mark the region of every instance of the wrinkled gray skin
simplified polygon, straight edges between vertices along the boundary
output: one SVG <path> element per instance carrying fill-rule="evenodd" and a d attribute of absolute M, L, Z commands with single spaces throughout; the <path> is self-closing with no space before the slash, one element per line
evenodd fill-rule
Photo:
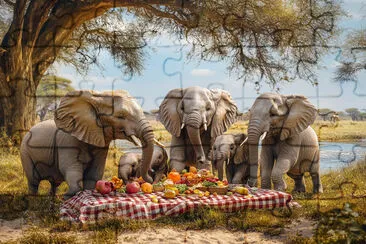
<path fill-rule="evenodd" d="M 218 178 L 223 181 L 223 174 L 224 166 L 226 169 L 226 176 L 229 184 L 246 184 L 249 177 L 248 146 L 245 142 L 241 147 L 240 145 L 247 137 L 245 134 L 241 133 L 239 134 L 227 134 L 219 136 L 216 139 L 211 152 L 209 158 L 212 162 L 213 169 L 218 171 Z"/>
<path fill-rule="evenodd" d="M 142 160 L 142 154 L 133 152 L 129 152 L 120 157 L 118 168 L 118 177 L 122 179 L 125 183 L 130 181 L 129 178 L 137 177 L 137 178 L 141 176 L 140 171 Z M 167 153 L 165 149 L 159 146 L 154 146 L 154 150 L 152 158 L 150 167 L 149 174 L 153 179 L 153 183 L 156 183 L 160 181 L 164 175 L 166 175 L 168 171 L 168 158 Z"/>
<path fill-rule="evenodd" d="M 152 178 L 148 174 L 153 151 L 154 136 L 151 126 L 144 116 L 142 109 L 134 99 L 125 91 L 119 91 L 100 93 L 92 93 L 88 91 L 72 91 L 62 98 L 59 106 L 56 111 L 55 119 L 42 122 L 31 128 L 24 138 L 21 145 L 21 160 L 28 182 L 29 194 L 37 194 L 39 183 L 43 179 L 51 181 L 51 194 L 55 193 L 57 186 L 65 180 L 70 188 L 64 197 L 69 198 L 82 189 L 94 189 L 96 181 L 102 179 L 110 142 L 115 139 L 125 139 L 138 144 L 136 137 L 141 141 L 143 148 L 141 174 L 145 181 L 152 182 Z"/>
<path fill-rule="evenodd" d="M 212 164 L 206 159 L 210 149 L 216 137 L 224 133 L 231 124 L 235 122 L 237 115 L 237 108 L 229 93 L 225 91 L 218 89 L 209 90 L 201 87 L 190 87 L 185 89 L 175 89 L 170 91 L 166 96 L 159 108 L 159 113 L 158 117 L 165 127 L 172 135 L 170 155 L 170 167 L 176 169 L 179 173 L 187 166 L 194 166 L 200 169 L 210 169 Z"/>
<path fill-rule="evenodd" d="M 260 163 L 261 187 L 270 189 L 272 181 L 274 189 L 284 191 L 287 187 L 282 175 L 286 173 L 295 180 L 295 187 L 294 191 L 305 192 L 304 178 L 303 176 L 305 172 L 310 172 L 313 183 L 313 193 L 322 192 L 322 186 L 320 181 L 319 168 L 319 147 L 316 133 L 310 126 L 315 120 L 317 113 L 316 108 L 303 96 L 298 96 L 290 95 L 288 96 L 270 93 L 264 93 L 257 98 L 250 110 L 250 116 L 248 130 L 249 156 L 250 170 L 250 179 L 251 185 L 255 184 L 257 178 L 258 160 L 258 145 L 260 137 L 264 132 L 268 132 L 262 143 L 262 148 L 260 158 Z"/>

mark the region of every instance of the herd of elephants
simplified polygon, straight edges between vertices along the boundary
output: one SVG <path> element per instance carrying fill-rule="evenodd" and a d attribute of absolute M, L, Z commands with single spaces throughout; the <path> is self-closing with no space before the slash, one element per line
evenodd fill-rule
<path fill-rule="evenodd" d="M 57 187 L 65 180 L 70 188 L 64 197 L 69 198 L 82 189 L 94 189 L 97 181 L 102 179 L 110 142 L 116 139 L 127 140 L 141 147 L 142 153 L 125 153 L 119 161 L 118 174 L 126 183 L 132 176 L 141 176 L 146 182 L 157 183 L 169 170 L 174 169 L 180 172 L 187 167 L 195 166 L 199 169 L 217 170 L 219 179 L 223 179 L 225 170 L 228 183 L 256 186 L 260 170 L 261 187 L 269 189 L 273 186 L 274 190 L 285 190 L 287 186 L 283 178 L 286 173 L 295 181 L 294 191 L 305 192 L 304 173 L 309 172 L 312 178 L 314 193 L 323 192 L 319 174 L 319 147 L 316 132 L 310 127 L 317 115 L 317 110 L 306 97 L 299 95 L 284 95 L 273 93 L 264 93 L 258 96 L 250 109 L 248 131 L 236 134 L 224 134 L 241 114 L 228 91 L 217 89 L 208 89 L 200 87 L 191 87 L 183 89 L 174 89 L 168 92 L 159 107 L 158 118 L 172 136 L 169 161 L 165 147 L 154 138 L 153 130 L 140 105 L 125 91 L 117 91 L 100 93 L 88 91 L 72 91 L 62 98 L 55 112 L 54 120 L 43 121 L 31 128 L 24 138 L 21 145 L 21 160 L 28 182 L 29 194 L 37 194 L 40 180 L 48 180 L 51 184 L 51 194 L 55 193 Z M 258 158 L 259 145 L 262 150 Z"/>

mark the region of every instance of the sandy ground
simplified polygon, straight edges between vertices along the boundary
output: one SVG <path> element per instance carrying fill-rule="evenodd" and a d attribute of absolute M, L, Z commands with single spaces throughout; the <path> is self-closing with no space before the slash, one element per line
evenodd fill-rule
<path fill-rule="evenodd" d="M 19 218 L 14 220 L 8 221 L 0 219 L 0 242 L 3 242 L 14 241 L 20 238 L 23 234 L 29 227 L 30 226 L 25 225 L 23 219 Z"/>
<path fill-rule="evenodd" d="M 288 240 L 288 236 L 295 235 L 298 233 L 305 237 L 311 237 L 314 226 L 314 222 L 304 219 L 295 220 L 291 225 L 286 227 L 284 233 L 277 236 L 271 236 L 258 232 L 229 231 L 221 228 L 209 230 L 182 230 L 167 228 L 160 228 L 154 229 L 150 228 L 134 232 L 129 232 L 121 234 L 118 238 L 118 243 L 171 243 L 189 243 L 193 244 L 200 243 L 206 244 L 217 243 L 217 244 L 222 243 L 228 244 L 233 243 L 262 243 L 266 244 L 273 243 L 283 243 Z M 11 241 L 15 241 L 22 237 L 22 236 L 30 226 L 24 224 L 23 219 L 16 219 L 11 221 L 1 220 L 0 218 L 0 243 L 5 243 Z M 77 234 L 78 238 L 78 242 L 83 243 L 83 240 L 88 231 L 84 232 L 80 232 Z M 67 235 L 67 231 L 62 233 Z"/>

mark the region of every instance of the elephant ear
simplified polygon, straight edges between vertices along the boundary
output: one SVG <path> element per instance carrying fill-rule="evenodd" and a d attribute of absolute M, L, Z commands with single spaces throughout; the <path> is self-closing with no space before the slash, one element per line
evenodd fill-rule
<path fill-rule="evenodd" d="M 54 119 L 57 127 L 65 132 L 70 134 L 80 140 L 86 143 L 94 145 L 100 147 L 106 147 L 104 136 L 103 128 L 98 118 L 97 111 L 97 105 L 99 97 L 94 97 L 95 93 L 93 94 L 89 91 L 73 91 L 68 93 L 63 97 L 61 99 L 59 107 L 56 110 L 55 117 Z"/>
<path fill-rule="evenodd" d="M 168 93 L 159 107 L 158 115 L 158 119 L 162 122 L 166 129 L 173 135 L 177 137 L 179 137 L 181 132 L 181 119 L 179 114 L 177 110 L 178 105 L 182 99 L 184 90 L 182 89 L 173 89 Z"/>
<path fill-rule="evenodd" d="M 246 134 L 241 133 L 239 134 L 234 135 L 235 144 L 236 146 L 236 150 L 234 158 L 234 164 L 240 164 L 246 161 L 247 161 L 247 156 L 246 151 L 248 148 L 247 142 L 245 142 L 242 146 L 241 143 L 247 138 Z"/>
<path fill-rule="evenodd" d="M 306 129 L 310 125 L 315 121 L 317 113 L 317 109 L 310 102 L 306 97 L 299 95 L 290 95 L 292 96 L 287 96 L 286 100 L 286 104 L 289 110 L 286 120 L 284 122 L 282 132 L 281 130 L 280 140 L 285 140 L 290 137 L 298 134 Z"/>
<path fill-rule="evenodd" d="M 223 134 L 236 120 L 238 112 L 238 109 L 231 96 L 228 92 L 220 89 L 211 90 L 212 97 L 216 104 L 216 109 L 215 113 L 213 117 L 211 128 L 211 138 L 215 138 L 218 136 Z"/>

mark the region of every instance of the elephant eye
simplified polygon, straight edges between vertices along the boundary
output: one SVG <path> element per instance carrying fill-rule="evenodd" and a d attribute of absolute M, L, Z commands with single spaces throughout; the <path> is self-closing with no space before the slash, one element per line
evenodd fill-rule
<path fill-rule="evenodd" d="M 234 144 L 231 144 L 230 146 L 230 150 L 233 150 L 234 148 Z"/>
<path fill-rule="evenodd" d="M 206 109 L 206 111 L 209 111 L 211 109 L 210 106 L 207 106 Z"/>
<path fill-rule="evenodd" d="M 215 147 L 217 146 L 213 147 L 214 150 L 218 149 Z"/>

